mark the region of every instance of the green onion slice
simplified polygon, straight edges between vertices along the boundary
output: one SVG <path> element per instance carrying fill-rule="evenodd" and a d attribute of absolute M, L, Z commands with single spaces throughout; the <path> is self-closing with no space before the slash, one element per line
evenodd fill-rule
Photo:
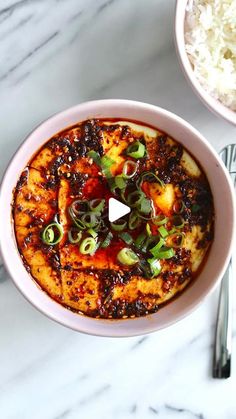
<path fill-rule="evenodd" d="M 128 155 L 133 158 L 138 159 L 144 157 L 146 150 L 145 146 L 140 141 L 136 141 L 127 148 L 126 153 Z"/>
<path fill-rule="evenodd" d="M 133 208 L 135 207 L 139 207 L 143 199 L 144 201 L 145 197 L 145 196 L 143 192 L 138 190 L 129 194 L 127 198 L 128 205 Z"/>
<path fill-rule="evenodd" d="M 147 259 L 148 263 L 149 263 L 152 274 L 152 277 L 158 276 L 161 271 L 161 265 L 159 260 L 154 257 L 154 258 Z"/>
<path fill-rule="evenodd" d="M 75 225 L 80 229 L 84 230 L 86 227 L 82 221 L 78 218 L 76 216 L 73 211 L 71 207 L 70 206 L 68 211 L 71 218 Z"/>
<path fill-rule="evenodd" d="M 76 200 L 70 205 L 71 210 L 76 217 L 77 217 L 82 214 L 88 211 L 89 208 L 88 201 L 84 200 Z"/>
<path fill-rule="evenodd" d="M 158 226 L 166 224 L 168 220 L 168 216 L 167 218 L 164 214 L 159 214 L 161 215 L 158 215 L 154 217 L 153 216 L 152 222 L 156 225 Z"/>
<path fill-rule="evenodd" d="M 52 223 L 45 227 L 45 228 L 42 233 L 42 239 L 45 244 L 50 245 L 54 245 L 58 244 L 61 240 L 63 236 L 63 230 L 62 226 L 58 223 Z"/>
<path fill-rule="evenodd" d="M 92 212 L 87 212 L 87 213 L 82 215 L 81 217 L 81 221 L 86 227 L 91 228 L 92 228 L 98 225 L 99 223 L 98 217 L 96 213 Z"/>
<path fill-rule="evenodd" d="M 162 248 L 160 251 L 155 254 L 155 257 L 158 259 L 168 259 L 174 256 L 175 254 L 175 252 L 173 248 Z"/>
<path fill-rule="evenodd" d="M 87 155 L 88 157 L 92 158 L 95 163 L 99 166 L 101 166 L 101 158 L 100 156 L 96 151 L 92 150 L 88 152 Z"/>
<path fill-rule="evenodd" d="M 135 242 L 135 246 L 139 248 L 143 248 L 142 247 L 147 237 L 145 233 L 142 233 L 136 238 Z"/>
<path fill-rule="evenodd" d="M 149 171 L 150 172 L 146 172 L 142 173 L 137 182 L 137 186 L 140 190 L 141 189 L 143 182 L 146 181 L 150 183 L 158 183 L 163 187 L 165 186 L 164 182 L 154 173 Z M 154 177 L 154 182 L 151 182 L 151 181 Z"/>
<path fill-rule="evenodd" d="M 82 237 L 82 232 L 79 230 L 75 228 L 71 228 L 68 232 L 68 238 L 70 243 L 74 244 L 79 243 Z"/>
<path fill-rule="evenodd" d="M 119 235 L 119 236 L 125 243 L 129 245 L 133 243 L 133 239 L 131 235 L 129 233 L 125 232 L 121 232 Z"/>
<path fill-rule="evenodd" d="M 117 188 L 121 189 L 125 189 L 126 187 L 126 182 L 123 177 L 122 175 L 117 175 L 114 179 L 116 187 Z"/>
<path fill-rule="evenodd" d="M 124 163 L 122 171 L 124 179 L 129 179 L 133 177 L 136 174 L 138 165 L 137 163 L 131 160 L 128 160 Z"/>
<path fill-rule="evenodd" d="M 159 227 L 158 230 L 162 238 L 166 238 L 169 234 L 169 233 L 163 225 Z"/>
<path fill-rule="evenodd" d="M 94 229 L 91 228 L 87 230 L 88 234 L 89 234 L 94 238 L 95 238 L 99 235 L 98 234 Z"/>
<path fill-rule="evenodd" d="M 92 237 L 87 237 L 81 242 L 79 250 L 81 251 L 79 252 L 85 255 L 87 254 L 92 255 L 94 254 L 97 248 L 97 244 L 96 240 Z"/>
<path fill-rule="evenodd" d="M 135 252 L 128 248 L 123 248 L 118 252 L 117 257 L 118 260 L 121 264 L 130 266 L 136 264 L 139 260 L 139 259 Z"/>
<path fill-rule="evenodd" d="M 155 246 L 150 249 L 149 248 L 150 254 L 151 252 L 153 256 L 156 257 L 157 257 L 157 255 L 164 244 L 165 242 L 166 241 L 162 238 L 160 238 L 158 242 Z"/>
<path fill-rule="evenodd" d="M 90 201 L 89 202 L 88 204 L 91 211 L 97 213 L 101 213 L 103 211 L 105 204 L 105 199 L 100 199 L 96 198 L 98 199 L 94 199 Z"/>
<path fill-rule="evenodd" d="M 110 244 L 112 240 L 113 236 L 114 235 L 110 232 L 108 232 L 108 233 L 101 245 L 101 248 L 107 248 Z"/>
<path fill-rule="evenodd" d="M 181 214 L 183 211 L 185 207 L 184 202 L 182 200 L 178 200 L 174 202 L 173 207 L 173 212 L 176 214 Z"/>
<path fill-rule="evenodd" d="M 150 237 L 152 234 L 151 229 L 149 223 L 146 223 L 146 231 L 148 236 Z"/>
<path fill-rule="evenodd" d="M 171 247 L 176 248 L 182 247 L 184 242 L 185 236 L 185 234 L 181 232 L 177 233 L 176 233 L 169 235 L 166 239 L 166 243 L 165 243 L 167 247 Z"/>
<path fill-rule="evenodd" d="M 121 218 L 117 220 L 118 221 L 112 222 L 110 223 L 113 230 L 116 231 L 121 231 L 125 229 L 127 225 L 127 221 Z"/>
<path fill-rule="evenodd" d="M 134 230 L 135 229 L 140 225 L 141 221 L 138 214 L 136 214 L 138 213 L 134 211 L 130 213 L 129 217 L 128 226 L 130 230 Z"/>
<path fill-rule="evenodd" d="M 185 223 L 183 217 L 179 215 L 174 215 L 172 218 L 172 222 L 175 228 L 179 229 L 183 228 Z"/>
<path fill-rule="evenodd" d="M 145 197 L 141 202 L 139 206 L 139 211 L 142 213 L 147 215 L 148 214 L 152 211 L 152 207 L 150 199 L 149 199 Z"/>

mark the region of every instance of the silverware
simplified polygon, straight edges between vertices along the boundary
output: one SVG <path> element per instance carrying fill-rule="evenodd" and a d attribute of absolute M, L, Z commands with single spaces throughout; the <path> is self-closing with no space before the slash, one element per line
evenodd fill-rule
<path fill-rule="evenodd" d="M 232 283 L 233 279 L 232 264 L 232 258 L 222 280 L 220 292 L 217 318 L 213 366 L 213 378 L 229 378 L 231 374 L 231 359 L 232 337 Z M 225 147 L 221 150 L 220 155 L 231 176 L 235 188 L 236 185 L 236 144 L 232 144 Z"/>

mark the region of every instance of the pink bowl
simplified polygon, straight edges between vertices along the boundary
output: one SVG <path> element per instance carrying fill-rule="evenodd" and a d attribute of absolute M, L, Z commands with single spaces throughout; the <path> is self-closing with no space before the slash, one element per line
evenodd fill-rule
<path fill-rule="evenodd" d="M 216 153 L 202 135 L 184 120 L 177 116 L 161 108 L 147 104 L 125 100 L 100 100 L 81 104 L 53 116 L 36 128 L 26 139 L 13 157 L 3 178 L 0 194 L 0 246 L 5 265 L 17 287 L 28 300 L 37 308 L 51 318 L 66 326 L 78 331 L 101 336 L 128 336 L 139 335 L 161 329 L 170 325 L 181 319 L 197 307 L 215 286 L 221 278 L 229 261 L 232 247 L 235 226 L 234 209 L 234 193 L 229 176 L 223 164 Z M 89 118 L 127 118 L 157 127 L 176 139 L 194 155 L 200 162 L 207 175 L 213 193 L 216 217 L 215 226 L 215 237 L 206 264 L 196 281 L 179 297 L 156 313 L 148 316 L 135 319 L 117 320 L 106 320 L 90 318 L 73 313 L 53 300 L 37 286 L 24 268 L 16 246 L 11 216 L 12 191 L 15 186 L 21 172 L 33 154 L 55 133 L 71 125 Z"/>
<path fill-rule="evenodd" d="M 234 125 L 236 125 L 236 112 L 225 106 L 219 101 L 212 97 L 201 85 L 195 76 L 190 62 L 187 55 L 185 47 L 184 31 L 184 27 L 186 8 L 189 0 L 176 0 L 175 23 L 175 39 L 176 49 L 180 64 L 187 80 L 195 92 L 206 106 L 212 111 L 219 116 L 223 118 Z"/>

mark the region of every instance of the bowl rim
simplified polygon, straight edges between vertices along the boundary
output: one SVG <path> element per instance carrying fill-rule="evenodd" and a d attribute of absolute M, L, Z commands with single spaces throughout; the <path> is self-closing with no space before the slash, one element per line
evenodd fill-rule
<path fill-rule="evenodd" d="M 17 179 L 17 175 L 14 171 L 15 166 L 15 160 L 22 150 L 34 135 L 49 123 L 58 119 L 63 116 L 69 115 L 75 112 L 79 115 L 83 108 L 89 109 L 106 106 L 108 109 L 111 106 L 128 109 L 130 107 L 142 111 L 153 112 L 157 115 L 162 115 L 168 118 L 173 122 L 187 129 L 193 136 L 197 136 L 200 142 L 206 147 L 216 160 L 224 174 L 230 194 L 231 204 L 233 217 L 232 220 L 232 231 L 228 245 L 228 250 L 227 254 L 215 280 L 210 284 L 206 288 L 203 296 L 193 300 L 187 309 L 183 309 L 176 317 L 165 322 L 161 325 L 150 321 L 149 325 L 144 328 L 119 328 L 120 323 L 134 322 L 140 319 L 105 320 L 99 319 L 98 321 L 104 323 L 104 330 L 97 330 L 96 325 L 96 319 L 92 319 L 93 326 L 89 327 L 84 327 L 78 326 L 66 319 L 59 318 L 54 312 L 41 307 L 40 299 L 35 299 L 28 294 L 28 290 L 24 289 L 17 278 L 13 266 L 9 260 L 5 241 L 3 234 L 6 224 L 2 218 L 0 218 L 0 248 L 4 263 L 15 285 L 30 303 L 45 315 L 63 325 L 80 332 L 99 336 L 120 337 L 135 336 L 153 332 L 170 326 L 188 315 L 199 306 L 202 302 L 215 288 L 221 279 L 226 269 L 231 256 L 233 246 L 235 231 L 235 204 L 233 187 L 228 172 L 214 149 L 200 133 L 186 121 L 173 113 L 160 107 L 141 102 L 119 99 L 107 99 L 87 102 L 79 104 L 53 115 L 42 122 L 28 134 L 15 153 L 12 157 L 4 174 L 1 185 L 0 192 L 0 212 L 4 207 L 3 199 L 5 191 L 12 194 L 12 192 L 7 185 L 9 176 L 11 176 L 13 170 L 14 184 L 16 184 Z M 13 252 L 18 252 L 16 245 L 12 236 L 10 246 L 14 248 Z M 50 301 L 65 310 L 67 309 L 47 296 Z M 21 262 L 24 273 L 29 278 L 29 275 Z M 142 317 L 142 319 L 151 318 L 153 315 Z M 40 292 L 43 296 L 45 294 L 40 288 Z M 112 325 L 112 332 L 109 324 Z M 32 154 L 36 150 L 32 149 Z M 31 278 L 31 282 L 34 283 Z"/>
<path fill-rule="evenodd" d="M 231 124 L 236 125 L 236 112 L 235 112 L 213 97 L 204 89 L 194 74 L 193 70 L 190 63 L 185 47 L 184 32 L 184 23 L 186 10 L 186 6 L 189 0 L 176 0 L 175 9 L 174 37 L 175 47 L 178 60 L 181 68 L 184 74 L 186 79 L 193 90 L 207 108 L 217 116 L 222 118 Z"/>

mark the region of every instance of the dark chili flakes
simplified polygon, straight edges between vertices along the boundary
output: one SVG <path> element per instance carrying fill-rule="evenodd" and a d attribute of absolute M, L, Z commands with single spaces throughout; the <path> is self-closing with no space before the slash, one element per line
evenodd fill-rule
<path fill-rule="evenodd" d="M 96 151 L 101 157 L 104 153 L 104 152 L 102 144 L 102 132 L 100 124 L 99 126 L 99 121 L 95 120 L 88 120 L 81 125 L 81 139 L 79 143 L 78 141 L 78 150 L 79 150 L 81 146 L 82 148 L 81 143 L 86 147 L 86 151 L 84 148 L 84 152 L 87 154 L 88 151 L 92 150 Z"/>

